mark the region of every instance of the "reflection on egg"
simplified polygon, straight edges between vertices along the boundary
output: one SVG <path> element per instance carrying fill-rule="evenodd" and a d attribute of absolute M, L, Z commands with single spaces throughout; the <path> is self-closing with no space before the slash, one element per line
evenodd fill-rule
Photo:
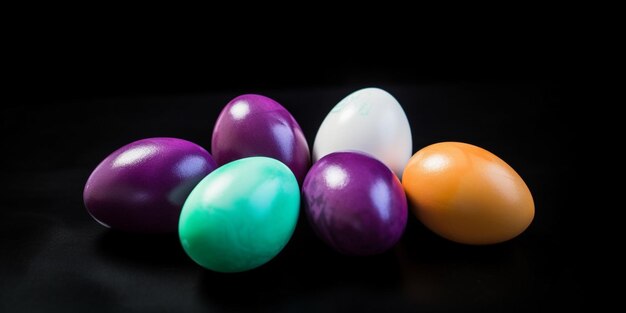
<path fill-rule="evenodd" d="M 290 113 L 276 101 L 262 95 L 245 94 L 237 97 L 229 102 L 220 114 L 214 127 L 212 138 L 212 153 L 217 163 L 222 165 L 238 159 L 254 156 L 264 156 L 276 159 L 284 163 L 293 171 L 299 182 L 303 180 L 310 165 L 310 151 L 307 142 L 299 125 Z"/>
<path fill-rule="evenodd" d="M 401 177 L 404 168 L 412 153 L 412 140 L 410 127 L 406 115 L 397 100 L 387 92 L 378 88 L 365 88 L 352 93 L 338 103 L 327 116 L 318 130 L 313 147 L 313 161 L 315 162 L 324 156 L 333 152 L 354 150 L 368 153 L 386 164 L 397 176 Z"/>
<path fill-rule="evenodd" d="M 239 272 L 249 270 L 266 263 L 279 253 L 287 243 L 293 234 L 299 214 L 300 198 L 298 182 L 289 168 L 277 160 L 265 157 L 250 157 L 228 163 L 211 173 L 196 186 L 187 199 L 182 210 L 179 223 L 179 236 L 185 252 L 197 263 L 206 268 L 220 272 Z"/>
<path fill-rule="evenodd" d="M 133 142 L 117 150 L 103 160 L 91 174 L 86 184 L 83 195 L 86 208 L 95 219 L 105 226 L 130 232 L 153 233 L 175 232 L 179 215 L 184 201 L 197 183 L 218 166 L 205 149 L 189 141 L 173 138 L 151 138 Z"/>
<path fill-rule="evenodd" d="M 304 208 L 310 223 L 318 236 L 337 251 L 351 255 L 369 255 L 383 252 L 392 247 L 400 238 L 405 228 L 408 212 L 406 199 L 400 181 L 383 163 L 367 155 L 351 152 L 338 152 L 327 155 L 313 165 L 306 178 L 302 189 Z"/>
<path fill-rule="evenodd" d="M 404 172 L 402 183 L 415 214 L 424 225 L 444 238 L 461 243 L 470 244 L 490 244 L 502 242 L 514 238 L 525 230 L 534 218 L 534 203 L 530 191 L 520 176 L 505 162 L 490 152 L 473 145 L 456 142 L 444 142 L 427 146 L 416 153 L 409 161 Z"/>

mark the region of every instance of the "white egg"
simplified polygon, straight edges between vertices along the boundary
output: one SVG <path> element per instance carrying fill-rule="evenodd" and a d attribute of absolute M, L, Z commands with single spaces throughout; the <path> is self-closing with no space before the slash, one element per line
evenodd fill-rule
<path fill-rule="evenodd" d="M 339 102 L 326 117 L 320 127 L 316 136 L 313 148 L 313 161 L 315 162 L 324 156 L 333 152 L 354 150 L 368 153 L 384 163 L 400 178 L 406 164 L 411 156 L 412 148 L 412 138 L 408 120 L 399 102 L 390 93 L 378 88 L 366 88 L 354 92 Z"/>

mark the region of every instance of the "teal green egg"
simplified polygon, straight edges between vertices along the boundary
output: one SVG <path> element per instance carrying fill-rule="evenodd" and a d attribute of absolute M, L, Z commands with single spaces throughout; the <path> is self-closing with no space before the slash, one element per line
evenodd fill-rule
<path fill-rule="evenodd" d="M 293 234 L 299 214 L 300 194 L 298 183 L 294 175 L 288 167 L 279 161 L 268 157 L 249 157 L 228 163 L 209 174 L 193 189 L 183 206 L 179 222 L 179 235 L 183 248 L 190 258 L 203 267 L 218 272 L 239 272 L 249 270 L 265 264 L 277 255 L 285 246 Z"/>

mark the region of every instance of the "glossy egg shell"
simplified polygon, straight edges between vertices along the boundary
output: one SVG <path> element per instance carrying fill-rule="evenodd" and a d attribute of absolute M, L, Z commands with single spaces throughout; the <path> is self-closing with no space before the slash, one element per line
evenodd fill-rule
<path fill-rule="evenodd" d="M 354 92 L 339 102 L 324 119 L 317 133 L 313 147 L 313 162 L 332 152 L 356 150 L 370 154 L 384 163 L 400 178 L 404 168 L 412 152 L 412 141 L 411 132 L 408 120 L 402 108 L 396 99 L 390 93 L 378 88 L 366 88 Z"/>
<path fill-rule="evenodd" d="M 198 182 L 218 166 L 206 150 L 192 142 L 175 138 L 150 138 L 133 142 L 117 150 L 103 160 L 91 174 L 85 186 L 83 196 L 85 205 L 91 216 L 105 226 L 125 231 L 143 233 L 160 233 L 175 232 L 182 205 L 189 194 Z"/>
<path fill-rule="evenodd" d="M 265 157 L 251 157 L 234 161 L 219 168 L 202 180 L 190 194 L 184 205 L 179 222 L 179 235 L 184 250 L 195 262 L 208 269 L 220 272 L 239 272 L 249 270 L 266 263 L 279 253 L 288 242 L 294 231 L 299 214 L 300 198 L 299 187 L 295 177 L 288 167 L 277 160 Z"/>
<path fill-rule="evenodd" d="M 246 94 L 237 97 L 227 104 L 220 114 L 214 127 L 212 138 L 212 153 L 216 161 L 220 165 L 242 158 L 254 156 L 264 156 L 276 159 L 284 163 L 293 171 L 299 182 L 303 180 L 310 165 L 310 151 L 304 135 L 298 123 L 288 111 L 277 102 L 263 95 Z"/>
<path fill-rule="evenodd" d="M 317 235 L 330 246 L 342 253 L 352 255 L 368 255 L 380 253 L 392 247 L 400 238 L 403 233 L 407 219 L 407 201 L 400 182 L 394 173 L 381 162 L 365 154 L 350 152 L 338 152 L 327 155 L 313 165 L 306 178 L 302 190 L 304 207 L 309 221 Z"/>
<path fill-rule="evenodd" d="M 425 226 L 443 237 L 456 242 L 468 244 L 490 244 L 502 242 L 514 238 L 525 230 L 534 218 L 534 202 L 529 189 L 521 177 L 507 163 L 488 151 L 473 145 L 456 142 L 444 142 L 427 146 L 416 153 L 410 160 L 404 172 L 402 182 L 412 208 L 419 219 Z"/>

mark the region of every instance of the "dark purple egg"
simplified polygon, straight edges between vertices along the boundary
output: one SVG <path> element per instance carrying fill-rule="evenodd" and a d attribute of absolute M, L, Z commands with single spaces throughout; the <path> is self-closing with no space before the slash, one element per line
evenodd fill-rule
<path fill-rule="evenodd" d="M 277 102 L 265 96 L 250 94 L 246 94 L 237 97 L 229 102 L 219 115 L 213 131 L 212 140 L 212 153 L 217 163 L 222 165 L 241 158 L 256 156 L 265 156 L 279 160 L 289 167 L 301 184 L 310 165 L 310 154 L 308 145 L 300 126 L 289 112 Z"/>
<path fill-rule="evenodd" d="M 117 150 L 103 160 L 92 173 L 88 179 L 83 194 L 85 206 L 92 217 L 105 226 L 125 231 L 141 233 L 164 233 L 176 231 L 181 210 L 185 200 L 197 183 L 217 167 L 216 163 L 206 150 L 194 143 L 185 140 L 173 138 L 150 138 L 133 142 Z"/>
<path fill-rule="evenodd" d="M 325 156 L 313 165 L 305 179 L 302 191 L 306 214 L 316 234 L 324 241 L 339 252 L 350 255 L 370 255 L 380 253 L 392 247 L 402 237 L 407 221 L 407 201 L 401 183 L 395 174 L 381 162 L 367 155 L 354 152 L 337 152 Z"/>

